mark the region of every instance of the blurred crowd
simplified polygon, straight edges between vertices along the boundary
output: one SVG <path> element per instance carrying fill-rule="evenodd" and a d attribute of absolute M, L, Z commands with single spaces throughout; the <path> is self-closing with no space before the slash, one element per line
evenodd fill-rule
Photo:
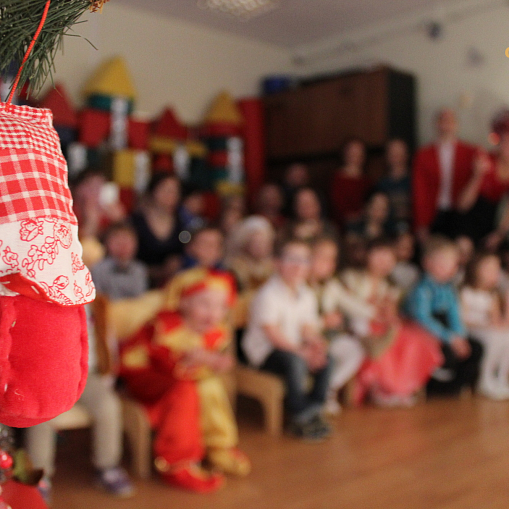
<path fill-rule="evenodd" d="M 236 340 L 236 361 L 280 376 L 285 382 L 291 433 L 307 440 L 323 440 L 333 431 L 327 416 L 339 414 L 346 385 L 353 403 L 369 402 L 386 407 L 412 407 L 424 392 L 430 395 L 456 395 L 472 390 L 494 400 L 509 400 L 509 208 L 506 203 L 509 190 L 509 111 L 501 111 L 493 121 L 491 138 L 495 146 L 492 152 L 457 139 L 458 121 L 452 109 L 441 109 L 436 116 L 436 140 L 410 156 L 406 143 L 400 139 L 389 140 L 385 149 L 385 174 L 374 181 L 366 172 L 366 146 L 360 138 L 346 140 L 339 164 L 326 189 L 313 187 L 313 177 L 305 163 L 290 164 L 280 181 L 267 180 L 249 207 L 241 194 L 223 198 L 218 212 L 212 214 L 204 192 L 188 188 L 172 173 L 155 173 L 135 210 L 126 214 L 114 189 L 98 170 L 85 170 L 71 186 L 86 263 L 90 266 L 97 291 L 111 300 L 138 298 L 150 289 L 162 289 L 167 297 L 165 309 L 178 315 L 158 315 L 166 336 L 155 342 L 168 348 L 170 358 L 184 349 L 182 337 L 207 336 L 229 314 L 228 325 Z M 222 480 L 195 468 L 205 453 L 174 455 L 180 443 L 191 438 L 180 436 L 174 422 L 194 422 L 191 414 L 182 415 L 183 401 L 189 401 L 188 387 L 173 384 L 172 394 L 160 392 L 155 448 L 161 474 L 169 483 L 197 491 L 214 491 Z M 230 438 L 227 447 L 207 446 L 207 431 L 203 437 L 209 460 L 225 472 L 243 476 L 250 470 L 247 458 L 238 450 L 233 418 L 222 402 L 222 419 Z M 199 365 L 217 373 L 231 366 L 217 351 L 211 358 L 212 346 L 195 347 L 166 369 L 169 373 Z M 225 274 L 233 281 L 235 302 L 213 293 Z M 157 324 L 153 336 L 143 339 L 152 359 L 161 353 L 152 349 L 159 330 Z M 133 395 L 137 390 L 132 369 L 126 379 Z M 112 452 L 105 463 L 118 463 L 118 452 Z M 148 381 L 155 365 L 142 366 Z M 183 326 L 187 334 L 169 333 Z M 194 468 L 172 469 L 193 462 Z M 204 378 L 191 378 L 201 387 Z"/>

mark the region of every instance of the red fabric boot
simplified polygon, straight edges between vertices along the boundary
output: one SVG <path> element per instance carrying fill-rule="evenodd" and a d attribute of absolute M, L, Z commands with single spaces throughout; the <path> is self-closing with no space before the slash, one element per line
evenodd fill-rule
<path fill-rule="evenodd" d="M 46 421 L 71 408 L 83 391 L 87 376 L 87 355 L 88 349 L 86 320 L 84 306 L 67 307 L 35 300 L 19 295 L 12 297 L 0 297 L 0 422 L 12 427 L 27 427 Z"/>
<path fill-rule="evenodd" d="M 162 474 L 162 477 L 165 482 L 171 485 L 191 491 L 202 493 L 210 493 L 215 491 L 221 487 L 224 483 L 224 478 L 222 474 L 208 472 L 202 468 L 197 464 L 193 463 L 174 470 L 168 473 Z"/>

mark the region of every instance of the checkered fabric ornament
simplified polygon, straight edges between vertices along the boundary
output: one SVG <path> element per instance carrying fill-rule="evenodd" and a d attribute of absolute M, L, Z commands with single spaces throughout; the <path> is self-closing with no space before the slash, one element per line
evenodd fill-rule
<path fill-rule="evenodd" d="M 94 300 L 95 292 L 90 273 L 81 259 L 82 251 L 78 238 L 78 224 L 72 209 L 72 199 L 67 183 L 67 167 L 61 151 L 58 136 L 52 125 L 52 112 L 48 110 L 4 104 L 0 104 L 0 423 L 19 427 L 30 426 L 50 419 L 72 407 L 81 394 L 86 381 L 88 344 L 84 305 Z"/>

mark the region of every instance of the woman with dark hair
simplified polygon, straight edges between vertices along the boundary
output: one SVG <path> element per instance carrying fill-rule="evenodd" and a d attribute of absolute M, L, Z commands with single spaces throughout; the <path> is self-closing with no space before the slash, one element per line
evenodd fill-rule
<path fill-rule="evenodd" d="M 363 211 L 366 199 L 372 187 L 372 183 L 364 173 L 364 168 L 366 157 L 366 148 L 364 142 L 357 138 L 351 138 L 345 142 L 342 154 L 343 156 L 343 166 L 336 171 L 333 179 L 331 191 L 331 202 L 335 219 L 341 227 L 351 222 L 359 219 Z"/>
<path fill-rule="evenodd" d="M 180 199 L 180 181 L 174 174 L 159 172 L 154 174 L 147 189 L 147 194 L 137 210 L 131 215 L 131 221 L 136 231 L 139 244 L 137 258 L 148 265 L 152 287 L 161 287 L 178 268 L 185 238 L 185 232 L 181 235 L 183 228 L 177 213 Z"/>
<path fill-rule="evenodd" d="M 387 170 L 386 175 L 379 180 L 376 190 L 386 194 L 389 200 L 391 218 L 399 231 L 408 231 L 411 220 L 411 179 L 409 173 L 408 162 L 409 160 L 408 147 L 405 141 L 401 139 L 395 138 L 388 141 L 385 151 Z"/>
<path fill-rule="evenodd" d="M 356 235 L 368 241 L 380 237 L 394 236 L 395 228 L 390 216 L 390 202 L 387 194 L 379 191 L 372 193 L 367 202 L 362 217 L 358 220 L 350 223 L 347 228 L 347 235 Z"/>
<path fill-rule="evenodd" d="M 273 227 L 277 230 L 284 226 L 286 219 L 282 212 L 284 204 L 284 199 L 283 192 L 280 186 L 275 183 L 268 182 L 261 187 L 256 198 L 255 209 L 256 214 L 265 217 L 270 222 Z"/>
<path fill-rule="evenodd" d="M 87 168 L 71 183 L 71 190 L 73 198 L 73 209 L 76 215 L 79 226 L 79 235 L 81 239 L 93 237 L 97 239 L 112 224 L 121 221 L 125 218 L 125 210 L 119 200 L 118 193 L 118 188 L 115 183 L 107 182 L 103 172 L 98 169 L 92 168 Z"/>
<path fill-rule="evenodd" d="M 509 232 L 509 209 L 506 209 L 496 228 L 496 217 L 501 202 L 509 193 L 509 109 L 504 109 L 492 120 L 492 136 L 498 142 L 496 151 L 490 154 L 480 153 L 475 162 L 473 174 L 468 184 L 463 191 L 458 202 L 458 208 L 463 214 L 459 226 L 462 233 L 469 236 L 478 244 L 483 239 L 487 248 L 496 248 Z"/>
<path fill-rule="evenodd" d="M 323 218 L 322 204 L 316 192 L 312 189 L 307 187 L 303 187 L 296 192 L 293 204 L 294 218 L 282 231 L 283 238 L 296 238 L 302 240 L 311 242 L 317 238 L 325 236 L 336 239 L 338 238 L 338 232 L 335 225 Z"/>

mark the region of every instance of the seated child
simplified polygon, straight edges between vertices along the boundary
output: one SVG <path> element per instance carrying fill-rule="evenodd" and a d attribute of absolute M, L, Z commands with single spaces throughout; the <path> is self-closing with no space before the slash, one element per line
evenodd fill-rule
<path fill-rule="evenodd" d="M 203 227 L 191 233 L 190 241 L 185 246 L 185 251 L 181 270 L 189 269 L 197 266 L 215 268 L 221 268 L 221 263 L 223 258 L 224 244 L 224 236 L 218 228 L 210 227 Z"/>
<path fill-rule="evenodd" d="M 366 253 L 367 241 L 363 238 L 360 237 L 355 234 L 348 233 L 343 237 L 342 252 L 342 260 L 345 267 L 360 269 L 364 267 L 366 262 Z"/>
<path fill-rule="evenodd" d="M 415 240 L 413 235 L 408 232 L 398 234 L 395 245 L 395 250 L 397 262 L 390 276 L 395 285 L 401 289 L 404 294 L 408 293 L 418 281 L 420 277 L 420 272 L 417 266 L 412 261 L 415 249 Z"/>
<path fill-rule="evenodd" d="M 455 238 L 455 243 L 458 249 L 459 259 L 458 270 L 453 280 L 454 285 L 458 288 L 464 283 L 466 268 L 472 259 L 474 255 L 475 251 L 475 246 L 473 240 L 469 237 L 465 235 L 461 235 Z"/>
<path fill-rule="evenodd" d="M 87 382 L 79 403 L 85 407 L 92 417 L 93 421 L 93 455 L 92 462 L 96 470 L 97 483 L 107 492 L 118 497 L 128 497 L 134 495 L 134 488 L 126 472 L 120 465 L 122 454 L 123 425 L 121 414 L 121 404 L 114 388 L 115 377 L 108 373 L 108 360 L 101 356 L 106 350 L 100 348 L 100 341 L 105 347 L 108 338 L 101 338 L 92 311 L 95 306 L 100 306 L 99 297 L 95 302 L 86 306 L 89 346 L 89 372 Z M 56 431 L 52 420 L 29 428 L 26 432 L 26 445 L 27 451 L 35 468 L 44 470 L 44 476 L 40 483 L 39 488 L 45 500 L 49 502 L 51 491 L 51 479 L 55 471 Z"/>
<path fill-rule="evenodd" d="M 501 272 L 498 283 L 497 288 L 501 295 L 503 295 L 506 301 L 509 302 L 509 242 L 506 240 L 504 240 L 499 247 L 498 252 L 501 262 Z"/>
<path fill-rule="evenodd" d="M 183 193 L 182 202 L 178 212 L 183 229 L 189 231 L 194 231 L 205 226 L 204 212 L 205 208 L 205 202 L 203 194 L 203 191 L 195 187 L 183 185 Z"/>
<path fill-rule="evenodd" d="M 382 192 L 376 192 L 372 194 L 367 203 L 361 218 L 347 224 L 347 233 L 350 235 L 356 235 L 367 241 L 383 236 L 391 235 L 393 232 L 393 225 L 390 219 L 390 208 L 388 196 Z"/>
<path fill-rule="evenodd" d="M 401 320 L 398 315 L 398 301 L 400 297 L 400 290 L 389 283 L 388 278 L 394 268 L 396 261 L 393 245 L 389 240 L 377 239 L 368 244 L 366 268 L 360 271 L 348 270 L 341 276 L 345 285 L 352 294 L 367 305 L 374 306 L 377 311 L 374 319 L 358 318 L 352 319 L 352 329 L 363 341 L 368 355 L 358 373 L 354 397 L 357 403 L 361 403 L 366 396 L 370 396 L 373 402 L 380 406 L 412 406 L 415 402 L 415 394 L 426 384 L 434 370 L 440 365 L 442 359 L 438 345 L 431 335 L 415 324 Z"/>
<path fill-rule="evenodd" d="M 502 303 L 497 288 L 501 270 L 500 259 L 493 253 L 481 253 L 475 257 L 467 268 L 465 285 L 460 289 L 460 297 L 462 317 L 470 335 L 480 341 L 484 348 L 484 355 L 481 363 L 478 389 L 480 393 L 489 398 L 500 400 L 509 398 L 509 318 L 506 305 L 505 313 L 502 313 Z"/>
<path fill-rule="evenodd" d="M 93 266 L 91 271 L 97 292 L 105 295 L 112 300 L 136 297 L 148 290 L 148 272 L 146 266 L 135 258 L 138 247 L 138 242 L 135 230 L 127 223 L 116 223 L 107 230 L 104 240 L 107 252 L 107 257 Z"/>
<path fill-rule="evenodd" d="M 199 269 L 186 271 L 187 278 L 181 289 L 178 311 L 162 310 L 155 319 L 124 344 L 121 353 L 121 375 L 130 394 L 144 405 L 155 433 L 154 449 L 156 467 L 164 481 L 172 485 L 198 492 L 212 492 L 221 486 L 224 480 L 223 473 L 243 476 L 250 472 L 250 463 L 247 457 L 237 449 L 238 435 L 235 419 L 224 387 L 219 375 L 233 367 L 233 356 L 227 351 L 231 335 L 224 323 L 235 293 L 230 279 L 219 273 L 213 273 Z M 218 472 L 205 470 L 201 462 L 206 459 Z"/>
<path fill-rule="evenodd" d="M 461 316 L 459 302 L 453 281 L 458 270 L 459 256 L 456 244 L 441 236 L 430 239 L 425 247 L 423 258 L 424 276 L 409 295 L 407 301 L 407 310 L 410 316 L 435 336 L 440 343 L 443 355 L 443 362 L 440 369 L 436 370 L 428 384 L 428 394 L 459 394 L 463 388 L 474 388 L 477 382 L 482 354 L 482 348 L 479 342 L 468 337 Z"/>
<path fill-rule="evenodd" d="M 230 237 L 229 254 L 225 261 L 226 267 L 231 271 L 235 278 L 238 286 L 239 294 L 234 312 L 234 323 L 236 327 L 236 337 L 238 343 L 248 319 L 250 304 L 255 293 L 273 274 L 275 270 L 274 251 L 274 243 L 275 233 L 271 224 L 264 216 L 251 216 L 241 221 Z M 237 353 L 241 361 L 246 362 L 241 349 L 237 347 Z"/>
<path fill-rule="evenodd" d="M 330 433 L 330 427 L 321 416 L 328 389 L 332 365 L 327 355 L 327 345 L 325 339 L 319 333 L 320 328 L 316 296 L 306 283 L 309 272 L 311 250 L 305 242 L 298 240 L 287 240 L 282 245 L 279 253 L 276 273 L 259 290 L 252 301 L 250 318 L 242 342 L 242 347 L 250 364 L 255 367 L 281 375 L 286 383 L 288 409 L 291 415 L 293 433 L 297 436 L 308 440 L 322 439 Z M 306 386 L 308 377 L 312 378 L 312 385 L 309 390 Z"/>
<path fill-rule="evenodd" d="M 250 216 L 242 221 L 233 233 L 231 241 L 231 253 L 225 263 L 234 274 L 236 278 L 241 292 L 247 292 L 257 290 L 274 273 L 274 262 L 273 253 L 275 232 L 269 221 L 261 216 Z"/>
<path fill-rule="evenodd" d="M 318 300 L 324 334 L 329 343 L 329 352 L 334 364 L 325 409 L 326 413 L 333 415 L 338 414 L 341 408 L 338 401 L 338 392 L 357 372 L 364 358 L 364 350 L 361 344 L 353 335 L 348 332 L 347 325 L 348 319 L 358 317 L 370 320 L 375 316 L 376 311 L 374 307 L 357 298 L 347 290 L 335 275 L 339 252 L 338 246 L 333 239 L 321 238 L 313 244 L 309 282 L 310 286 L 315 292 Z"/>
<path fill-rule="evenodd" d="M 228 196 L 221 201 L 221 210 L 219 216 L 218 223 L 220 231 L 221 231 L 226 239 L 229 239 L 232 233 L 245 216 L 246 205 L 244 196 L 235 194 Z"/>
<path fill-rule="evenodd" d="M 165 297 L 165 308 L 173 311 L 177 310 L 180 304 L 180 297 L 183 286 L 187 285 L 188 271 L 199 271 L 204 274 L 217 272 L 224 273 L 227 271 L 222 270 L 222 264 L 224 248 L 224 240 L 223 235 L 219 229 L 212 227 L 204 227 L 193 234 L 190 242 L 186 247 L 186 256 L 182 270 L 175 275 L 165 286 L 163 290 Z"/>

